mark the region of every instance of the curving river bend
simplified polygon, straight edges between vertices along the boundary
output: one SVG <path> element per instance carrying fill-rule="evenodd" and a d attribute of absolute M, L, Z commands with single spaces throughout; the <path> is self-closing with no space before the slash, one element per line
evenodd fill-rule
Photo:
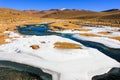
<path fill-rule="evenodd" d="M 19 27 L 18 28 L 19 33 L 26 35 L 35 35 L 39 36 L 50 35 L 55 35 L 70 39 L 80 43 L 84 45 L 85 46 L 95 48 L 97 49 L 108 56 L 118 61 L 119 63 L 120 61 L 120 49 L 111 48 L 99 43 L 90 41 L 86 41 L 78 39 L 73 37 L 74 34 L 67 34 L 54 32 L 50 31 L 49 26 L 46 24 L 41 24 L 40 26 L 30 25 L 25 25 L 27 26 L 23 28 Z M 43 28 L 40 28 L 41 27 Z"/>
<path fill-rule="evenodd" d="M 85 46 L 95 48 L 97 49 L 108 56 L 120 62 L 120 49 L 116 49 L 110 48 L 102 44 L 94 42 L 81 40 L 79 39 L 77 39 L 73 37 L 72 38 L 73 34 L 69 34 L 59 33 L 53 32 L 48 28 L 50 27 L 46 24 L 40 24 L 42 25 L 37 26 L 39 25 L 35 26 L 37 25 L 26 25 L 26 27 L 22 28 L 18 26 L 19 27 L 17 27 L 20 34 L 29 35 L 35 35 L 39 36 L 50 35 L 55 35 L 60 36 L 62 37 L 71 39 L 80 43 L 84 45 Z M 39 80 L 52 80 L 52 76 L 49 74 L 45 74 L 47 73 L 41 72 L 43 71 L 39 69 L 34 67 L 22 64 L 14 63 L 15 62 L 4 61 L 0 61 L 0 65 L 6 67 L 14 69 L 12 70 L 24 71 L 30 73 L 35 74 L 35 78 L 36 76 L 40 76 L 35 79 Z M 96 78 L 92 80 L 97 80 Z M 102 79 L 100 80 L 104 80 L 106 79 Z M 118 68 L 117 70 L 119 70 Z"/>

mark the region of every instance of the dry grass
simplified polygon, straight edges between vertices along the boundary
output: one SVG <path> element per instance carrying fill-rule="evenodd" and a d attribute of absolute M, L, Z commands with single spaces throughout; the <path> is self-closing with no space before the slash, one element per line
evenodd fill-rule
<path fill-rule="evenodd" d="M 93 26 L 107 26 L 120 27 L 120 10 L 118 11 L 116 11 L 112 12 L 114 11 L 110 12 L 96 12 L 81 10 L 82 11 L 76 10 L 66 10 L 62 11 L 56 11 L 52 13 L 48 14 L 46 14 L 45 13 L 44 18 L 48 18 L 63 19 L 77 19 L 79 22 L 76 24 L 87 24 Z"/>
<path fill-rule="evenodd" d="M 65 42 L 58 42 L 54 43 L 54 48 L 63 49 L 81 49 L 81 45 L 73 43 Z"/>
<path fill-rule="evenodd" d="M 112 13 L 108 12 L 107 13 L 99 12 L 82 11 L 78 11 L 74 10 L 70 11 L 63 11 L 55 12 L 53 11 L 49 12 L 49 11 L 44 14 L 49 16 L 43 16 L 47 18 L 41 18 L 40 14 L 36 15 L 38 14 L 33 15 L 32 13 L 32 15 L 25 12 L 24 12 L 17 10 L 10 9 L 4 8 L 0 8 L 0 34 L 3 34 L 3 32 L 8 30 L 11 31 L 16 31 L 16 26 L 20 25 L 24 26 L 26 24 L 39 24 L 43 22 L 55 22 L 50 24 L 50 28 L 54 30 L 59 30 L 54 27 L 57 26 L 63 29 L 78 30 L 87 32 L 91 30 L 87 29 L 85 29 L 81 26 L 78 25 L 80 24 L 86 24 L 94 26 L 102 26 L 100 25 L 109 26 L 118 26 L 116 27 L 120 26 L 120 11 Z M 0 36 L 0 44 L 3 44 L 5 39 L 8 38 L 7 35 L 3 35 L 5 36 Z M 90 36 L 94 37 L 98 36 L 94 34 L 80 34 L 83 36 Z M 53 19 L 54 18 L 63 19 L 65 19 L 60 21 L 62 22 L 58 22 L 57 19 Z M 102 34 L 108 34 L 110 33 L 104 32 L 99 33 Z M 114 37 L 114 39 L 120 40 L 119 39 L 119 38 Z M 52 19 L 49 18 L 50 16 Z"/>
<path fill-rule="evenodd" d="M 117 37 L 108 37 L 112 39 L 119 40 L 120 42 L 120 36 L 115 36 Z"/>
<path fill-rule="evenodd" d="M 17 32 L 16 27 L 16 26 L 21 25 L 19 26 L 24 26 L 26 24 L 39 24 L 43 22 L 48 22 L 55 19 L 50 19 L 46 18 L 42 19 L 40 17 L 36 17 L 32 15 L 27 14 L 21 11 L 10 9 L 4 8 L 0 8 L 0 34 L 3 34 L 4 31 L 12 31 Z M 4 39 L 8 37 L 3 38 L 5 37 L 0 37 L 0 42 L 1 40 L 0 44 L 4 43 Z"/>
<path fill-rule="evenodd" d="M 97 35 L 96 34 L 86 33 L 85 33 L 81 33 L 80 36 L 84 36 L 93 37 L 101 37 Z"/>
<path fill-rule="evenodd" d="M 120 24 L 116 23 L 113 23 L 114 19 L 107 19 L 109 20 L 104 19 L 100 20 L 101 19 L 79 19 L 75 21 L 71 21 L 72 23 L 80 25 L 85 24 L 86 24 L 90 26 L 105 26 L 116 27 L 120 27 Z M 119 19 L 118 20 L 120 23 Z"/>
<path fill-rule="evenodd" d="M 80 16 L 89 15 L 95 15 L 97 13 L 95 12 L 82 10 L 62 10 L 64 11 L 58 10 L 60 11 L 55 11 L 49 14 L 44 15 L 43 17 L 45 18 L 49 18 L 62 19 L 66 19 L 75 18 Z"/>
<path fill-rule="evenodd" d="M 101 34 L 108 35 L 112 32 L 98 32 L 98 34 Z"/>
<path fill-rule="evenodd" d="M 4 23 L 0 23 L 1 24 L 3 25 L 0 25 L 0 34 L 3 34 L 4 31 L 10 31 L 17 32 L 16 27 L 16 26 L 20 25 L 31 24 L 36 24 L 41 23 L 45 21 L 50 21 L 50 19 L 44 19 L 40 20 L 26 20 L 25 22 L 21 21 L 17 21 L 13 23 L 6 24 L 4 21 Z M 4 39 L 9 38 L 7 37 L 0 36 L 0 44 L 4 44 L 4 42 L 5 44 Z"/>
<path fill-rule="evenodd" d="M 54 22 L 49 25 L 52 30 L 60 30 L 55 28 L 56 27 L 58 27 L 65 30 L 65 29 L 78 30 L 82 28 L 82 26 L 80 26 L 70 23 L 67 21 L 62 21 L 58 22 Z"/>
<path fill-rule="evenodd" d="M 6 43 L 5 40 L 6 39 L 10 37 L 6 34 L 0 34 L 0 44 L 5 44 Z"/>
<path fill-rule="evenodd" d="M 79 29 L 79 31 L 87 32 L 92 31 L 90 29 L 86 29 L 82 28 L 83 29 Z"/>
<path fill-rule="evenodd" d="M 40 48 L 39 45 L 31 45 L 30 47 L 35 50 L 39 49 Z"/>

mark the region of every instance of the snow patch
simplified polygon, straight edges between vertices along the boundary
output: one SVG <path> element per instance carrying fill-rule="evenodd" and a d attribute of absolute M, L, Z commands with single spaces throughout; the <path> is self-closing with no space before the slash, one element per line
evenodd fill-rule
<path fill-rule="evenodd" d="M 103 44 L 111 48 L 120 48 L 120 41 L 119 41 L 105 37 L 92 37 L 84 36 L 80 36 L 80 34 L 77 34 L 73 35 L 74 38 L 81 39 L 83 40 L 95 42 Z"/>
<path fill-rule="evenodd" d="M 53 80 L 91 80 L 91 79 L 93 76 L 103 74 L 109 71 L 111 68 L 116 67 L 120 67 L 120 64 L 116 61 L 105 55 L 96 49 L 86 47 L 79 43 L 72 40 L 52 35 L 54 36 L 28 36 L 24 38 L 23 37 L 17 38 L 16 39 L 16 40 L 11 43 L 2 45 L 0 45 L 0 60 L 6 60 L 29 65 L 36 67 L 41 68 L 44 72 L 49 73 L 53 76 Z M 82 49 L 55 49 L 53 44 L 56 42 L 67 42 L 76 43 L 82 45 Z M 34 44 L 36 44 L 40 46 L 40 49 L 36 50 L 33 50 L 30 46 Z M 40 43 L 44 40 L 45 44 Z M 12 33 L 12 35 L 15 35 L 17 33 Z M 78 34 L 77 36 L 79 37 Z"/>

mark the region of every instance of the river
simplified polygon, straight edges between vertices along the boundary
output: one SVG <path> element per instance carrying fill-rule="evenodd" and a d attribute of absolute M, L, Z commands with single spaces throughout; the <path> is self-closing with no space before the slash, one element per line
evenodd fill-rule
<path fill-rule="evenodd" d="M 48 24 L 41 24 L 39 25 L 26 25 L 26 27 L 22 27 L 22 29 L 19 25 L 17 28 L 18 28 L 18 32 L 21 34 L 28 35 L 35 35 L 39 36 L 50 35 L 55 35 L 70 39 L 80 43 L 84 45 L 85 46 L 98 49 L 100 51 L 106 55 L 120 62 L 120 49 L 118 49 L 110 48 L 102 44 L 94 42 L 81 40 L 79 39 L 75 39 L 77 38 L 71 37 L 75 34 L 70 34 L 60 33 L 54 32 L 50 30 Z M 34 74 L 35 76 L 33 77 L 40 76 L 36 78 L 38 79 L 36 80 L 52 80 L 52 76 L 49 74 L 44 73 L 43 71 L 37 68 L 30 66 L 22 64 L 14 63 L 15 62 L 4 61 L 0 61 L 0 65 L 5 67 L 10 68 L 14 70 L 21 71 L 23 71 Z M 97 80 L 97 78 L 94 78 L 94 80 Z M 100 79 L 103 80 L 107 80 L 105 79 Z M 117 70 L 118 72 L 118 69 Z"/>

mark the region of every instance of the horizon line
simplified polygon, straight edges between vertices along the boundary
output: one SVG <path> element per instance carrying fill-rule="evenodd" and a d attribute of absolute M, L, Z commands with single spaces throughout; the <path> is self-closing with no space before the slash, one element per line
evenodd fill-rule
<path fill-rule="evenodd" d="M 6 7 L 0 7 L 1 8 L 11 9 L 16 10 L 24 11 L 25 10 L 35 10 L 42 11 L 55 9 L 58 10 L 56 9 L 60 10 L 63 8 L 56 8 L 44 9 L 19 9 Z M 120 8 L 111 8 L 98 11 L 95 10 L 85 9 L 72 8 L 66 8 L 64 9 L 73 10 L 80 10 L 93 11 L 99 12 L 109 10 L 113 9 L 117 9 L 120 10 Z"/>

